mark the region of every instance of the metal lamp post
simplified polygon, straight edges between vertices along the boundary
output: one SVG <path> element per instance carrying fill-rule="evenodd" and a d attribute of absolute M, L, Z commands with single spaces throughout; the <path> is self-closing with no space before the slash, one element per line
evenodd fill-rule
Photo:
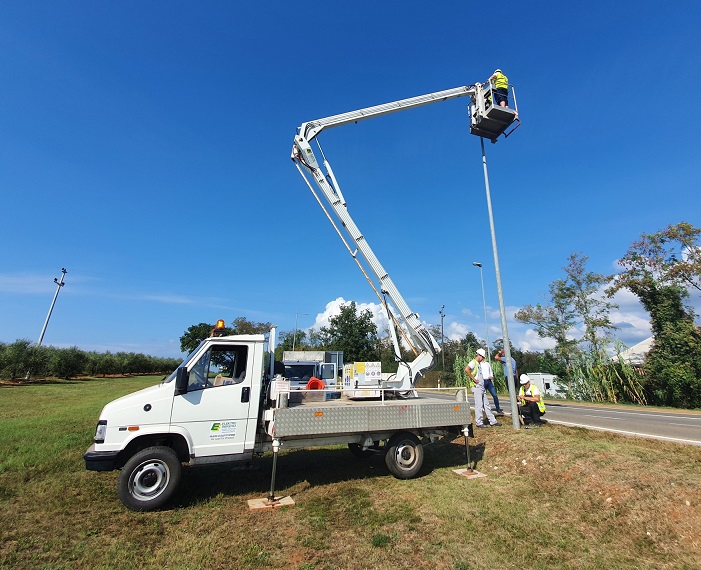
<path fill-rule="evenodd" d="M 514 429 L 520 429 L 514 377 L 508 333 L 499 262 L 497 245 L 490 190 L 485 149 L 484 144 L 484 138 L 480 138 L 481 143 L 482 157 L 487 202 L 495 267 L 497 287 L 497 292 L 499 301 L 505 354 L 508 384 L 512 414 L 512 421 Z"/>
<path fill-rule="evenodd" d="M 481 282 L 483 301 L 483 306 L 485 325 L 486 341 L 488 357 L 488 361 L 491 365 L 491 353 L 489 340 L 487 315 L 484 283 L 483 276 L 483 268 L 482 263 L 478 262 L 473 262 L 473 266 L 479 267 L 480 272 Z"/>
<path fill-rule="evenodd" d="M 43 326 L 41 331 L 37 346 L 41 346 L 48 324 L 57 299 L 59 293 L 62 287 L 65 285 L 64 280 L 65 275 L 68 271 L 64 268 L 61 269 L 62 274 L 59 282 L 59 278 L 54 278 L 54 282 L 57 284 L 57 288 L 51 304 L 50 308 Z"/>
<path fill-rule="evenodd" d="M 307 316 L 309 314 L 305 313 L 301 313 L 297 311 L 296 313 L 295 324 L 294 332 L 293 337 L 293 345 L 292 350 L 294 351 L 295 350 L 296 342 L 296 338 L 298 319 L 299 315 Z"/>

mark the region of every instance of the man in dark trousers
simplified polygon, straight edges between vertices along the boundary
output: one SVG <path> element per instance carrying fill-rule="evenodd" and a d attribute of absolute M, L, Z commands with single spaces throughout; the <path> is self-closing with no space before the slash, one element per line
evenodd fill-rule
<path fill-rule="evenodd" d="M 531 383 L 529 376 L 523 373 L 520 378 L 520 389 L 518 397 L 518 410 L 519 414 L 523 419 L 524 423 L 533 425 L 534 427 L 538 427 L 542 425 L 541 417 L 545 412 L 545 405 L 543 401 L 538 387 Z"/>

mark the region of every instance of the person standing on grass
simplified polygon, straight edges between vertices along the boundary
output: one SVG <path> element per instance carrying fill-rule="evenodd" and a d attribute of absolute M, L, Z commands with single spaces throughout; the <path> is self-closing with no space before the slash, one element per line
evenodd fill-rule
<path fill-rule="evenodd" d="M 488 361 L 481 361 L 480 366 L 484 380 L 485 396 L 487 392 L 491 394 L 494 404 L 495 414 L 500 415 L 504 415 L 504 413 L 500 406 L 498 397 L 493 380 L 493 371 L 491 365 Z"/>
<path fill-rule="evenodd" d="M 477 349 L 475 358 L 465 367 L 465 372 L 469 379 L 475 402 L 475 423 L 477 428 L 487 428 L 484 424 L 483 414 L 487 416 L 490 426 L 501 426 L 492 413 L 485 391 L 483 371 L 481 364 L 484 362 L 486 355 L 485 349 Z"/>
<path fill-rule="evenodd" d="M 508 390 L 508 371 L 506 363 L 507 362 L 504 349 L 500 349 L 495 356 L 495 360 L 502 362 L 503 366 L 503 371 L 506 385 Z M 517 365 L 515 360 L 512 356 L 511 361 L 512 367 L 513 377 L 516 381 L 518 378 Z M 495 406 L 497 413 L 503 413 L 499 406 L 498 399 L 494 396 Z"/>
<path fill-rule="evenodd" d="M 535 427 L 539 427 L 545 422 L 541 421 L 541 416 L 545 414 L 546 409 L 538 387 L 531 383 L 529 376 L 523 373 L 520 378 L 520 389 L 518 397 L 518 410 L 519 414 L 523 419 L 524 423 L 531 424 Z"/>

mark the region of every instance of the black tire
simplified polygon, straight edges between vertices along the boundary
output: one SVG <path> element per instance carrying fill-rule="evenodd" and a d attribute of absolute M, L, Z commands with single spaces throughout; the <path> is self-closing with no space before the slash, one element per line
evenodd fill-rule
<path fill-rule="evenodd" d="M 414 434 L 407 432 L 401 432 L 392 436 L 388 442 L 385 460 L 387 466 L 392 475 L 399 479 L 409 479 L 415 477 L 421 469 L 424 456 L 424 452 L 423 447 L 419 440 Z"/>
<path fill-rule="evenodd" d="M 168 447 L 157 446 L 147 448 L 137 453 L 128 460 L 120 472 L 118 480 L 118 494 L 121 501 L 129 510 L 140 511 L 151 511 L 161 508 L 172 496 L 179 486 L 182 469 L 181 463 L 174 450 Z"/>
<path fill-rule="evenodd" d="M 351 453 L 356 457 L 361 458 L 367 458 L 373 456 L 379 449 L 379 442 L 374 442 L 373 446 L 363 450 L 362 444 L 354 443 L 348 443 L 348 448 Z"/>

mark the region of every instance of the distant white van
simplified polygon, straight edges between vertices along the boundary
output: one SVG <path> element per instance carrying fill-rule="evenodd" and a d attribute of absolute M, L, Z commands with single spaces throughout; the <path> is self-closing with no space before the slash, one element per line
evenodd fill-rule
<path fill-rule="evenodd" d="M 531 382 L 535 384 L 543 394 L 553 397 L 562 398 L 566 398 L 566 390 L 557 383 L 559 379 L 556 375 L 547 373 L 533 372 L 528 372 Z"/>

